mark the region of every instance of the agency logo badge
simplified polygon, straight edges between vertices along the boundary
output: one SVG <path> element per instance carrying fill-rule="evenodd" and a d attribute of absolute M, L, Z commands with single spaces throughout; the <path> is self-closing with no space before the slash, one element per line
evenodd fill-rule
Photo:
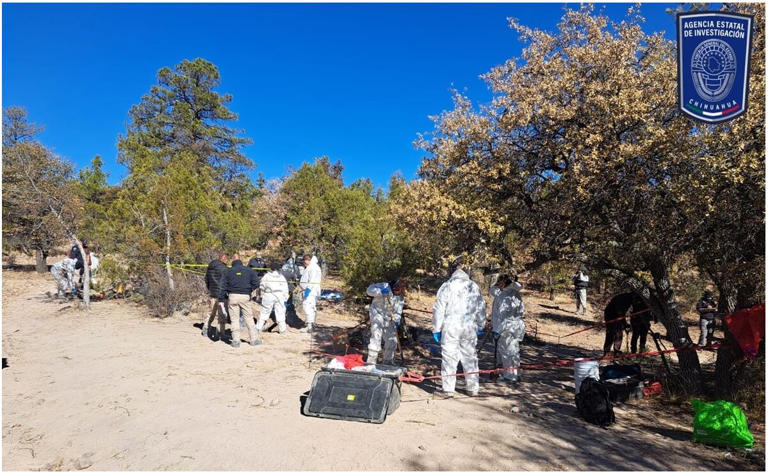
<path fill-rule="evenodd" d="M 734 119 L 744 113 L 747 109 L 749 66 L 753 18 L 746 15 L 718 12 L 700 12 L 677 14 L 678 52 L 678 98 L 680 111 L 697 120 L 709 123 L 718 123 Z"/>

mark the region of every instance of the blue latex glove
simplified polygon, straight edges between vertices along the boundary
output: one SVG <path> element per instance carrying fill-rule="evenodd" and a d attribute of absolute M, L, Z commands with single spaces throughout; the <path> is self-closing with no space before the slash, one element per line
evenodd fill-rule
<path fill-rule="evenodd" d="M 433 338 L 437 344 L 438 343 L 439 343 L 441 339 L 441 332 L 433 332 Z"/>
<path fill-rule="evenodd" d="M 399 329 L 401 322 L 402 321 L 395 321 L 395 325 L 397 329 L 398 328 Z"/>
<path fill-rule="evenodd" d="M 77 288 L 73 288 L 73 294 L 76 295 L 78 294 L 78 292 Z"/>
<path fill-rule="evenodd" d="M 304 290 L 304 294 L 303 294 L 305 299 L 308 298 L 311 292 L 311 290 L 312 289 L 308 288 Z"/>
<path fill-rule="evenodd" d="M 390 291 L 389 287 L 384 287 L 386 288 L 382 288 L 380 292 L 384 295 L 389 294 L 390 294 L 391 291 Z"/>
<path fill-rule="evenodd" d="M 481 329 L 479 330 L 477 330 L 477 337 L 480 338 L 483 336 L 483 330 Z"/>
<path fill-rule="evenodd" d="M 498 339 L 500 336 L 499 332 L 493 331 L 493 334 L 494 338 Z"/>

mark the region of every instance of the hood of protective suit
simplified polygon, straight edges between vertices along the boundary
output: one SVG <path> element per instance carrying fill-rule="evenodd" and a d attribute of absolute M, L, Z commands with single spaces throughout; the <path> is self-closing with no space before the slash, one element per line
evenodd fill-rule
<path fill-rule="evenodd" d="M 439 288 L 433 309 L 433 328 L 435 332 L 440 332 L 445 325 L 470 328 L 474 330 L 482 328 L 485 323 L 485 312 L 486 304 L 483 298 L 478 285 L 470 279 L 467 273 L 458 268 L 445 283 Z"/>
<path fill-rule="evenodd" d="M 320 287 L 322 275 L 316 256 L 312 256 L 309 264 L 303 272 L 300 279 L 300 287 L 305 290 L 310 289 L 309 294 L 305 295 L 305 298 L 310 297 L 316 297 L 320 295 Z"/>
<path fill-rule="evenodd" d="M 449 281 L 452 280 L 457 279 L 470 280 L 470 279 L 469 275 L 460 268 L 456 270 L 455 270 L 449 279 Z"/>

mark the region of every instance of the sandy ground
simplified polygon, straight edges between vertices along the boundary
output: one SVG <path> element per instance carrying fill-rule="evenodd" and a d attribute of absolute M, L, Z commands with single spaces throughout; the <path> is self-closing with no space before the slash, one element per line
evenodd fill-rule
<path fill-rule="evenodd" d="M 301 399 L 324 360 L 320 357 L 309 363 L 310 336 L 290 329 L 286 335 L 265 334 L 263 346 L 234 349 L 200 336 L 198 314 L 162 320 L 150 318 L 141 307 L 116 301 L 96 302 L 88 313 L 45 297 L 54 286 L 52 279 L 29 272 L 3 271 L 2 351 L 10 366 L 2 370 L 3 470 L 611 470 L 763 470 L 760 458 L 694 444 L 691 440 L 691 409 L 683 407 L 665 407 L 650 399 L 616 406 L 617 423 L 607 430 L 585 423 L 576 415 L 571 368 L 526 373 L 524 382 L 514 387 L 482 381 L 480 398 L 465 397 L 459 380 L 459 396 L 451 400 L 435 399 L 435 384 L 403 385 L 402 405 L 380 425 L 305 417 L 300 413 Z M 587 320 L 556 308 L 574 309 L 565 298 L 551 302 L 529 293 L 526 297 L 530 329 L 535 323 L 540 331 L 562 334 L 587 326 Z M 589 331 L 554 344 L 524 345 L 524 362 L 594 353 L 602 344 L 602 333 Z M 327 305 L 320 310 L 316 343 L 333 331 L 356 324 L 353 315 L 339 313 L 338 306 Z M 412 293 L 411 306 L 430 307 L 432 295 Z M 408 352 L 409 364 L 436 371 L 438 360 L 414 362 L 415 352 Z M 493 354 L 490 345 L 482 353 L 481 367 L 487 367 Z M 764 453 L 764 434 L 758 432 L 757 452 Z M 428 316 L 418 316 L 410 320 L 427 328 Z"/>

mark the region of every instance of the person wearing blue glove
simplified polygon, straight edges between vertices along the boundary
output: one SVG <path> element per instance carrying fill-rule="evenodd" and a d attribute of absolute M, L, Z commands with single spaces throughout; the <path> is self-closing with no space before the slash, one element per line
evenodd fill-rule
<path fill-rule="evenodd" d="M 472 281 L 462 267 L 464 263 L 462 258 L 457 258 L 449 268 L 450 278 L 439 288 L 433 310 L 433 334 L 439 334 L 442 358 L 441 367 L 443 397 L 452 397 L 455 392 L 456 378 L 457 363 L 461 362 L 464 371 L 471 373 L 465 376 L 467 390 L 470 396 L 476 396 L 479 392 L 478 360 L 476 352 L 477 338 L 477 331 L 484 327 L 486 320 L 486 305 L 478 285 Z"/>
<path fill-rule="evenodd" d="M 299 286 L 304 292 L 304 298 L 302 304 L 302 308 L 306 318 L 306 325 L 300 332 L 311 332 L 316 319 L 316 301 L 321 292 L 321 283 L 322 273 L 318 263 L 317 257 L 305 253 L 303 260 L 305 268 L 301 276 Z"/>
<path fill-rule="evenodd" d="M 440 343 L 442 335 L 442 333 L 440 332 L 433 332 L 433 338 L 436 343 Z"/>
<path fill-rule="evenodd" d="M 383 362 L 389 364 L 393 363 L 397 342 L 397 329 L 401 320 L 405 294 L 405 283 L 402 279 L 397 281 L 374 283 L 369 286 L 366 293 L 373 298 L 369 308 L 369 313 L 371 328 L 370 339 L 366 363 L 375 364 L 382 346 L 382 340 L 384 347 Z"/>
<path fill-rule="evenodd" d="M 525 333 L 525 324 L 523 320 L 524 306 L 520 292 L 522 285 L 507 275 L 500 275 L 490 294 L 495 297 L 492 306 L 491 320 L 492 328 L 496 342 L 496 361 L 497 367 L 511 367 L 502 372 L 500 379 L 506 382 L 518 382 L 520 377 L 520 345 Z"/>

